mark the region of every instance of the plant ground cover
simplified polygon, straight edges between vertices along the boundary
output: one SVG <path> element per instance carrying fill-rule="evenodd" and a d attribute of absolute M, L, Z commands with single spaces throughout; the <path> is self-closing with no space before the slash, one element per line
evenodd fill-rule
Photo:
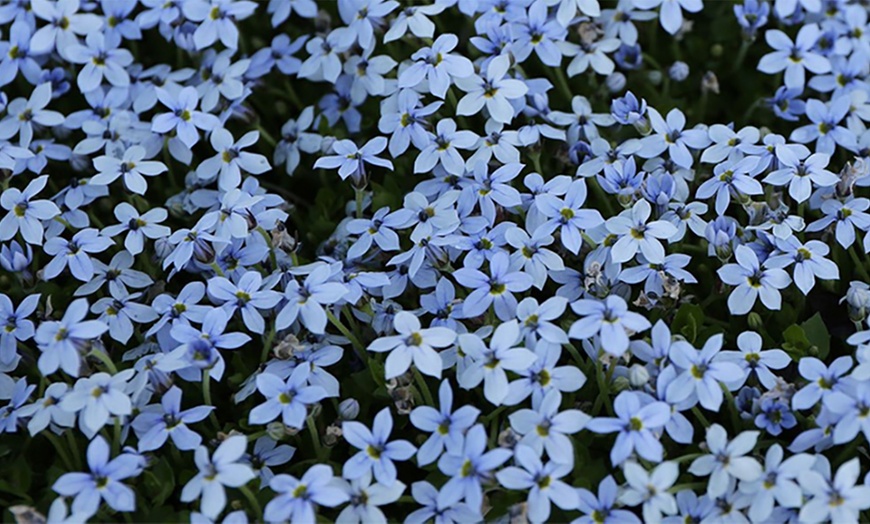
<path fill-rule="evenodd" d="M 870 31 L 866 1 L 538 0 L 268 0 L 7 0 L 0 5 L 0 498 L 3 522 L 480 522 L 855 522 L 870 519 L 870 262 L 870 100 Z"/>

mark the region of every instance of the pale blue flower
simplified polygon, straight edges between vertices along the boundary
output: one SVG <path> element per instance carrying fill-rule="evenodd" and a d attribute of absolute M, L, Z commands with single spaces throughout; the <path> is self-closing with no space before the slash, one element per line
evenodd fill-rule
<path fill-rule="evenodd" d="M 521 444 L 514 449 L 514 460 L 518 466 L 511 466 L 503 469 L 496 474 L 497 481 L 506 489 L 528 491 L 528 519 L 534 523 L 545 522 L 550 518 L 551 508 L 551 503 L 564 510 L 574 510 L 579 502 L 578 495 L 574 488 L 560 479 L 570 473 L 571 466 L 562 462 L 551 461 L 544 464 L 532 448 Z"/>
<path fill-rule="evenodd" d="M 77 299 L 68 305 L 61 321 L 45 321 L 38 326 L 34 339 L 41 352 L 38 362 L 38 367 L 43 376 L 47 376 L 55 372 L 59 368 L 72 377 L 78 377 L 82 353 L 90 341 L 99 337 L 108 330 L 108 325 L 97 320 L 83 321 L 88 311 L 88 304 L 86 299 Z"/>
<path fill-rule="evenodd" d="M 678 375 L 668 386 L 666 395 L 669 403 L 678 403 L 695 394 L 703 407 L 714 412 L 719 410 L 723 401 L 723 392 L 720 384 L 731 384 L 744 375 L 738 364 L 715 358 L 722 346 L 723 338 L 721 334 L 717 334 L 707 340 L 700 352 L 685 341 L 677 341 L 670 348 L 669 358 L 681 371 Z"/>
<path fill-rule="evenodd" d="M 660 463 L 663 457 L 664 449 L 657 436 L 658 431 L 671 419 L 671 408 L 667 403 L 655 401 L 642 406 L 640 394 L 630 391 L 622 391 L 616 398 L 613 405 L 616 417 L 597 417 L 587 423 L 586 429 L 595 433 L 619 433 L 609 455 L 614 466 L 622 463 L 630 457 L 634 451 L 643 459 Z"/>
<path fill-rule="evenodd" d="M 707 489 L 707 494 L 714 498 L 724 495 L 729 489 L 729 482 L 732 478 L 745 482 L 753 482 L 761 478 L 763 470 L 760 464 L 753 458 L 745 455 L 749 454 L 756 445 L 760 433 L 756 431 L 744 431 L 729 442 L 726 430 L 720 424 L 714 424 L 707 429 L 706 436 L 706 441 L 709 453 L 694 460 L 689 468 L 689 472 L 697 476 L 710 476 Z"/>
<path fill-rule="evenodd" d="M 471 361 L 458 375 L 459 385 L 465 389 L 472 389 L 484 381 L 484 395 L 487 400 L 495 405 L 500 405 L 510 393 L 506 371 L 518 371 L 528 368 L 537 360 L 537 356 L 530 350 L 516 346 L 520 341 L 521 336 L 519 326 L 516 320 L 510 320 L 499 325 L 494 331 L 488 347 L 477 334 L 470 333 L 458 335 L 458 345 Z"/>
<path fill-rule="evenodd" d="M 628 486 L 621 494 L 618 499 L 621 503 L 631 506 L 637 506 L 642 504 L 642 511 L 645 522 L 660 522 L 663 514 L 670 515 L 677 513 L 678 509 L 676 499 L 670 491 L 679 476 L 678 463 L 669 461 L 660 464 L 650 471 L 645 470 L 644 467 L 635 462 L 626 462 L 623 468 L 623 472 Z"/>
<path fill-rule="evenodd" d="M 156 450 L 162 447 L 168 438 L 171 438 L 176 447 L 181 450 L 190 450 L 198 448 L 202 440 L 200 435 L 187 426 L 205 419 L 215 407 L 209 406 L 197 406 L 181 411 L 181 402 L 182 392 L 177 386 L 173 386 L 161 397 L 160 404 L 152 404 L 144 407 L 132 422 L 131 426 L 139 437 L 138 448 L 140 453 Z"/>
<path fill-rule="evenodd" d="M 864 484 L 856 485 L 860 474 L 860 459 L 856 457 L 841 465 L 832 480 L 830 477 L 830 470 L 828 466 L 828 475 L 824 476 L 814 469 L 803 470 L 797 475 L 800 485 L 804 492 L 812 497 L 800 508 L 799 519 L 805 522 L 821 522 L 827 520 L 834 522 L 857 522 L 861 511 L 870 508 L 870 486 Z"/>
<path fill-rule="evenodd" d="M 702 0 L 632 0 L 635 7 L 639 9 L 653 9 L 660 6 L 660 22 L 662 27 L 669 33 L 673 35 L 677 33 L 681 28 L 683 24 L 683 10 L 694 13 L 702 10 L 703 6 Z"/>
<path fill-rule="evenodd" d="M 488 311 L 490 306 L 494 305 L 495 312 L 499 319 L 506 321 L 514 317 L 517 305 L 517 301 L 513 294 L 528 290 L 533 284 L 532 277 L 522 271 L 511 271 L 509 256 L 502 251 L 494 255 L 490 261 L 489 275 L 479 270 L 467 267 L 458 270 L 452 274 L 457 282 L 467 288 L 472 290 L 463 303 L 463 313 L 469 318 L 481 315 Z"/>
<path fill-rule="evenodd" d="M 385 365 L 385 378 L 389 380 L 405 373 L 413 362 L 416 368 L 422 373 L 433 377 L 440 378 L 443 365 L 441 357 L 434 348 L 443 348 L 452 345 L 456 337 L 456 332 L 446 327 L 434 327 L 422 329 L 418 317 L 408 312 L 403 311 L 396 314 L 394 320 L 394 325 L 397 335 L 377 339 L 368 346 L 368 351 L 381 352 L 389 352 Z"/>
<path fill-rule="evenodd" d="M 469 59 L 461 55 L 450 53 L 460 42 L 456 35 L 448 33 L 439 36 L 434 42 L 430 48 L 421 48 L 410 56 L 415 63 L 400 73 L 398 80 L 398 87 L 404 89 L 413 88 L 420 84 L 424 79 L 428 79 L 428 88 L 430 93 L 439 98 L 444 99 L 450 84 L 460 78 L 465 78 L 474 75 L 474 67 Z"/>
<path fill-rule="evenodd" d="M 431 406 L 417 406 L 410 414 L 410 420 L 413 425 L 422 431 L 432 433 L 429 437 L 421 446 L 417 452 L 417 464 L 422 467 L 435 462 L 445 449 L 461 447 L 464 434 L 476 421 L 480 413 L 479 409 L 469 405 L 463 406 L 453 411 L 453 392 L 448 380 L 443 380 L 439 389 L 439 397 L 440 411 Z"/>
<path fill-rule="evenodd" d="M 552 389 L 543 398 L 534 409 L 521 409 L 508 416 L 512 428 L 521 436 L 520 444 L 532 448 L 539 457 L 545 450 L 550 461 L 561 464 L 573 465 L 574 453 L 570 435 L 577 433 L 585 427 L 592 418 L 578 409 L 569 409 L 560 411 L 562 396 L 558 390 Z"/>
<path fill-rule="evenodd" d="M 568 334 L 572 338 L 584 340 L 589 339 L 596 335 L 600 336 L 601 346 L 604 351 L 616 356 L 621 356 L 629 348 L 629 332 L 634 333 L 645 331 L 651 327 L 650 322 L 643 316 L 637 313 L 629 311 L 625 300 L 617 295 L 608 295 L 604 300 L 588 299 L 580 299 L 571 304 L 572 310 L 582 317 L 572 324 Z"/>
<path fill-rule="evenodd" d="M 458 103 L 456 109 L 456 115 L 476 115 L 485 106 L 491 118 L 498 122 L 508 124 L 512 121 L 515 111 L 510 101 L 523 97 L 528 91 L 528 87 L 522 80 L 516 80 L 506 76 L 511 64 L 508 56 L 504 55 L 491 60 L 482 76 L 473 75 L 456 79 L 457 86 L 467 93 Z"/>
<path fill-rule="evenodd" d="M 499 467 L 511 457 L 512 452 L 504 448 L 496 448 L 486 452 L 487 444 L 486 430 L 482 424 L 476 424 L 466 433 L 462 446 L 450 449 L 438 460 L 438 469 L 450 478 L 438 494 L 438 506 L 443 507 L 453 505 L 463 500 L 474 511 L 480 512 L 483 500 L 482 483 L 492 480 L 494 470 Z"/>
<path fill-rule="evenodd" d="M 323 464 L 312 465 L 299 479 L 286 474 L 278 474 L 270 480 L 269 487 L 278 494 L 265 506 L 264 519 L 270 522 L 276 522 L 289 520 L 293 522 L 316 522 L 315 511 L 316 506 L 335 507 L 349 500 L 349 496 L 341 487 L 333 473 L 331 467 Z"/>
<path fill-rule="evenodd" d="M 818 74 L 830 72 L 830 61 L 822 55 L 812 51 L 821 36 L 821 30 L 817 24 L 805 24 L 800 29 L 794 42 L 783 32 L 777 29 L 767 30 L 764 38 L 774 51 L 763 56 L 758 65 L 758 70 L 768 74 L 773 74 L 785 71 L 784 80 L 785 86 L 790 89 L 802 89 L 805 84 L 805 70 Z"/>
<path fill-rule="evenodd" d="M 42 221 L 53 219 L 60 214 L 60 209 L 50 200 L 37 199 L 33 198 L 46 186 L 49 179 L 48 175 L 42 175 L 31 181 L 23 191 L 16 188 L 7 188 L 0 196 L 0 204 L 7 212 L 0 222 L 0 240 L 6 241 L 12 239 L 19 230 L 26 244 L 42 245 L 44 230 Z"/>
<path fill-rule="evenodd" d="M 757 256 L 753 250 L 746 246 L 740 244 L 735 251 L 737 263 L 726 264 L 716 272 L 725 284 L 736 286 L 729 296 L 728 305 L 730 312 L 735 315 L 742 315 L 748 313 L 752 308 L 759 296 L 765 307 L 772 310 L 780 310 L 782 299 L 779 290 L 786 288 L 792 282 L 785 270 L 760 265 Z"/>
<path fill-rule="evenodd" d="M 373 472 L 375 479 L 386 486 L 390 486 L 397 480 L 397 470 L 393 461 L 406 461 L 418 451 L 408 440 L 400 440 L 388 441 L 394 425 L 389 408 L 384 408 L 375 415 L 371 431 L 362 423 L 354 421 L 346 421 L 342 423 L 343 436 L 351 445 L 360 450 L 345 463 L 343 469 L 343 477 L 352 480 L 360 478 L 367 472 Z"/>
<path fill-rule="evenodd" d="M 245 485 L 256 476 L 250 466 L 241 462 L 247 446 L 247 438 L 243 435 L 229 436 L 221 443 L 210 457 L 208 450 L 205 446 L 199 446 L 195 452 L 194 459 L 199 472 L 184 485 L 180 497 L 181 502 L 189 503 L 199 499 L 201 512 L 208 517 L 214 519 L 222 512 L 226 505 L 226 496 L 225 487 L 239 488 Z"/>
<path fill-rule="evenodd" d="M 578 254 L 583 243 L 582 233 L 603 224 L 604 220 L 599 211 L 587 208 L 585 204 L 587 193 L 586 183 L 584 179 L 579 179 L 572 182 L 563 199 L 548 193 L 540 194 L 535 197 L 534 204 L 548 220 L 538 227 L 535 233 L 539 231 L 550 235 L 559 228 L 562 244 L 574 254 Z"/>
<path fill-rule="evenodd" d="M 103 501 L 115 511 L 128 512 L 135 511 L 135 491 L 120 481 L 139 475 L 141 468 L 140 456 L 128 453 L 124 453 L 109 461 L 110 451 L 108 443 L 102 436 L 96 436 L 88 446 L 87 458 L 89 473 L 79 472 L 63 474 L 53 485 L 51 489 L 63 496 L 74 497 L 71 509 L 73 514 L 86 518 L 95 515 Z"/>
<path fill-rule="evenodd" d="M 642 199 L 636 202 L 632 208 L 624 211 L 617 216 L 609 218 L 606 223 L 607 230 L 618 237 L 611 250 L 611 255 L 613 262 L 618 263 L 629 261 L 640 251 L 648 262 L 659 264 L 664 262 L 665 256 L 665 251 L 660 241 L 668 239 L 677 233 L 677 228 L 669 222 L 664 220 L 656 220 L 648 223 L 652 210 L 650 205 L 646 200 Z"/>
<path fill-rule="evenodd" d="M 299 364 L 285 381 L 275 374 L 264 372 L 258 375 L 256 379 L 258 391 L 266 398 L 266 402 L 255 407 L 250 411 L 248 419 L 250 424 L 266 424 L 281 416 L 282 423 L 289 427 L 300 429 L 304 426 L 308 407 L 323 399 L 327 396 L 326 390 L 316 385 L 309 385 L 310 366 Z"/>

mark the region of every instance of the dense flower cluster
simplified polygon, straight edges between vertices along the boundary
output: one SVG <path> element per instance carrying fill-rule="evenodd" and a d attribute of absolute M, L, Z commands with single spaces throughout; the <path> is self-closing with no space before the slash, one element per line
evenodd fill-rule
<path fill-rule="evenodd" d="M 609 522 L 857 522 L 870 508 L 867 443 L 870 438 L 870 82 L 868 6 L 860 0 L 745 0 L 740 4 L 679 0 L 440 0 L 417 4 L 387 0 L 6 0 L 0 10 L 0 503 L 27 522 L 120 521 L 136 511 L 139 520 L 209 522 L 475 522 L 485 520 Z"/>

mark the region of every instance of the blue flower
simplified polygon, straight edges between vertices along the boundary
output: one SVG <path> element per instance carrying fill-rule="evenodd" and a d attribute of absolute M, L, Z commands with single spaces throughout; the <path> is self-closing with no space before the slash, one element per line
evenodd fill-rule
<path fill-rule="evenodd" d="M 627 510 L 613 508 L 616 504 L 619 489 L 613 477 L 609 475 L 598 484 L 597 496 L 588 490 L 581 488 L 577 489 L 579 498 L 578 508 L 584 515 L 575 521 L 579 524 L 638 524 L 642 521 L 632 512 Z"/>
<path fill-rule="evenodd" d="M 689 468 L 689 472 L 697 476 L 710 476 L 706 493 L 711 497 L 719 497 L 725 494 L 729 489 L 729 481 L 732 477 L 745 482 L 753 482 L 761 478 L 763 471 L 761 466 L 754 458 L 746 456 L 755 447 L 759 435 L 759 431 L 743 431 L 729 443 L 726 430 L 720 424 L 714 424 L 707 429 L 706 440 L 709 453 L 694 460 Z"/>
<path fill-rule="evenodd" d="M 490 262 L 488 275 L 479 270 L 465 267 L 456 271 L 453 275 L 459 284 L 473 290 L 466 298 L 463 304 L 463 312 L 466 317 L 474 317 L 484 314 L 493 304 L 497 317 L 503 321 L 507 321 L 515 316 L 517 301 L 513 294 L 525 291 L 533 285 L 532 277 L 522 271 L 511 271 L 508 255 L 503 252 L 495 253 Z"/>
<path fill-rule="evenodd" d="M 220 127 L 220 120 L 213 115 L 196 109 L 199 103 L 199 97 L 194 87 L 185 87 L 176 94 L 172 94 L 162 88 L 156 88 L 157 98 L 171 112 L 158 114 L 152 119 L 151 130 L 157 133 L 168 134 L 174 130 L 177 134 L 177 138 L 189 149 L 199 141 L 198 129 L 208 132 Z"/>
<path fill-rule="evenodd" d="M 444 507 L 452 505 L 464 500 L 473 511 L 480 511 L 483 500 L 482 484 L 492 479 L 494 470 L 499 467 L 513 455 L 509 449 L 497 448 L 486 452 L 487 442 L 486 432 L 483 425 L 477 423 L 466 433 L 462 446 L 447 450 L 438 461 L 438 469 L 450 478 L 442 488 L 438 496 L 438 506 Z"/>
<path fill-rule="evenodd" d="M 74 497 L 71 509 L 74 515 L 88 518 L 96 513 L 102 500 L 115 511 L 130 512 L 135 511 L 135 493 L 131 488 L 120 481 L 137 476 L 141 471 L 141 464 L 139 455 L 124 453 L 111 460 L 109 446 L 103 436 L 96 436 L 88 446 L 87 457 L 89 473 L 79 472 L 63 474 L 53 485 L 52 489 L 60 495 Z"/>
<path fill-rule="evenodd" d="M 528 516 L 530 521 L 535 523 L 547 521 L 550 517 L 551 503 L 565 510 L 575 509 L 579 501 L 577 492 L 571 486 L 559 479 L 570 473 L 572 467 L 564 463 L 553 461 L 544 464 L 533 449 L 524 445 L 518 445 L 514 451 L 514 459 L 518 466 L 511 466 L 503 469 L 496 474 L 497 481 L 506 489 L 521 490 L 528 490 Z"/>
<path fill-rule="evenodd" d="M 678 509 L 676 499 L 670 491 L 679 475 L 678 463 L 669 461 L 659 464 L 651 471 L 646 471 L 644 467 L 634 462 L 626 462 L 623 469 L 628 486 L 619 497 L 619 501 L 629 506 L 641 505 L 645 522 L 659 522 L 662 518 L 662 514 L 671 515 L 677 513 Z"/>
<path fill-rule="evenodd" d="M 84 65 L 78 76 L 77 83 L 82 93 L 88 92 L 100 87 L 104 79 L 113 86 L 123 88 L 129 87 L 130 81 L 127 69 L 133 62 L 133 56 L 127 49 L 119 48 L 120 40 L 112 38 L 106 39 L 105 35 L 99 32 L 90 32 L 86 36 L 84 45 L 77 43 L 64 49 L 67 61 Z"/>
<path fill-rule="evenodd" d="M 610 454 L 611 462 L 614 466 L 625 462 L 634 451 L 643 459 L 655 462 L 661 462 L 665 450 L 655 434 L 671 419 L 671 408 L 667 403 L 655 401 L 642 406 L 640 394 L 629 391 L 623 391 L 616 398 L 613 405 L 616 417 L 597 417 L 587 423 L 586 428 L 595 433 L 618 433 Z"/>
<path fill-rule="evenodd" d="M 587 192 L 585 180 L 581 179 L 572 182 L 563 199 L 551 194 L 540 194 L 535 197 L 534 204 L 548 220 L 541 225 L 538 230 L 550 234 L 559 229 L 562 243 L 568 250 L 575 254 L 579 253 L 583 241 L 581 232 L 595 228 L 603 224 L 604 220 L 599 211 L 585 207 Z"/>
<path fill-rule="evenodd" d="M 656 109 L 649 107 L 648 112 L 650 124 L 655 133 L 640 140 L 643 148 L 637 153 L 644 158 L 652 158 L 667 150 L 674 163 L 683 168 L 690 169 L 693 164 L 693 158 L 688 148 L 699 150 L 709 146 L 710 140 L 705 130 L 695 129 L 684 130 L 686 123 L 685 115 L 678 109 L 673 109 L 667 114 L 666 121 Z M 676 3 L 677 0 L 664 0 L 666 4 Z"/>
<path fill-rule="evenodd" d="M 477 334 L 462 334 L 458 336 L 458 345 L 469 361 L 460 372 L 458 376 L 460 386 L 466 389 L 472 389 L 484 381 L 484 397 L 496 406 L 502 404 L 510 392 L 506 371 L 518 371 L 529 368 L 537 359 L 537 355 L 525 348 L 516 347 L 521 337 L 519 326 L 516 319 L 500 324 L 493 334 L 488 347 Z"/>
<path fill-rule="evenodd" d="M 697 395 L 698 400 L 703 407 L 712 411 L 719 411 L 723 400 L 723 394 L 720 384 L 731 384 L 743 377 L 743 372 L 737 364 L 719 359 L 715 359 L 722 346 L 723 338 L 721 333 L 707 339 L 702 350 L 698 351 L 685 341 L 678 341 L 671 346 L 669 355 L 670 359 L 681 371 L 677 377 L 667 386 L 667 399 L 669 403 L 678 403 L 693 395 Z"/>
<path fill-rule="evenodd" d="M 795 416 L 791 411 L 787 403 L 781 400 L 777 400 L 768 398 L 762 398 L 760 406 L 760 412 L 755 418 L 755 426 L 765 430 L 770 434 L 775 436 L 781 434 L 784 429 L 791 429 L 797 425 L 797 420 Z"/>
<path fill-rule="evenodd" d="M 198 406 L 181 411 L 181 400 L 182 392 L 178 387 L 174 386 L 163 394 L 159 405 L 153 404 L 143 407 L 131 424 L 139 439 L 138 448 L 140 453 L 151 451 L 161 448 L 169 437 L 179 450 L 190 450 L 198 448 L 203 438 L 186 425 L 204 420 L 214 408 L 210 406 Z"/>
<path fill-rule="evenodd" d="M 11 240 L 20 229 L 22 237 L 27 244 L 42 245 L 44 229 L 41 221 L 50 220 L 60 214 L 59 208 L 49 200 L 38 200 L 34 198 L 46 185 L 48 181 L 48 175 L 43 175 L 31 181 L 23 191 L 13 188 L 6 189 L 0 197 L 0 205 L 8 211 L 0 222 L 0 240 Z"/>
<path fill-rule="evenodd" d="M 443 100 L 452 81 L 474 75 L 474 66 L 468 58 L 450 52 L 458 46 L 459 40 L 456 35 L 448 33 L 438 36 L 430 48 L 421 48 L 410 57 L 415 63 L 399 74 L 398 87 L 402 89 L 414 88 L 421 83 L 424 79 L 428 79 L 428 88 L 430 93 Z"/>
<path fill-rule="evenodd" d="M 683 22 L 682 9 L 692 13 L 702 11 L 703 5 L 702 0 L 632 0 L 635 7 L 639 9 L 652 9 L 660 5 L 660 21 L 661 25 L 669 34 L 675 34 L 681 29 Z"/>
<path fill-rule="evenodd" d="M 800 509 L 799 517 L 801 521 L 814 522 L 819 522 L 830 519 L 831 522 L 853 522 L 858 521 L 860 512 L 870 508 L 870 486 L 865 484 L 856 485 L 860 472 L 860 459 L 856 457 L 840 465 L 833 479 L 830 479 L 830 466 L 826 467 L 828 473 L 825 477 L 818 471 L 814 469 L 807 469 L 800 472 L 798 478 L 801 487 L 807 494 L 812 496 Z M 820 456 L 819 461 L 825 459 Z"/>
<path fill-rule="evenodd" d="M 121 417 L 132 414 L 132 403 L 126 391 L 128 384 L 134 373 L 134 369 L 128 369 L 113 375 L 106 373 L 97 373 L 89 377 L 79 378 L 72 390 L 65 395 L 61 401 L 61 408 L 67 411 L 79 414 L 79 428 L 90 438 L 109 422 L 111 417 Z"/>
<path fill-rule="evenodd" d="M 629 348 L 629 332 L 633 334 L 647 330 L 651 327 L 650 322 L 640 314 L 629 311 L 625 300 L 617 295 L 609 295 L 603 301 L 592 299 L 582 299 L 571 303 L 572 310 L 583 318 L 574 322 L 569 331 L 569 337 L 582 340 L 589 339 L 596 335 L 600 336 L 601 346 L 606 352 L 616 356 L 621 356 Z"/>
<path fill-rule="evenodd" d="M 837 358 L 828 366 L 817 358 L 811 357 L 802 357 L 798 365 L 798 369 L 802 377 L 810 382 L 794 394 L 792 398 L 792 407 L 796 410 L 810 409 L 826 397 L 835 391 L 840 391 L 846 388 L 846 382 L 843 377 L 852 367 L 852 356 L 846 355 Z"/>
<path fill-rule="evenodd" d="M 768 74 L 773 74 L 785 71 L 784 80 L 785 87 L 792 89 L 802 89 L 805 84 L 805 69 L 817 74 L 825 73 L 830 71 L 830 62 L 824 56 L 812 51 L 821 35 L 821 30 L 817 24 L 805 24 L 800 29 L 794 42 L 783 32 L 777 29 L 766 30 L 765 37 L 766 41 L 774 51 L 763 56 L 758 65 L 758 70 Z"/>
<path fill-rule="evenodd" d="M 200 511 L 208 517 L 214 519 L 219 515 L 226 505 L 226 498 L 225 487 L 238 488 L 244 486 L 256 476 L 250 466 L 240 462 L 247 446 L 247 437 L 240 435 L 234 435 L 227 438 L 221 443 L 210 458 L 208 450 L 205 446 L 199 446 L 196 450 L 194 459 L 199 472 L 184 485 L 180 497 L 180 501 L 188 503 L 200 498 Z"/>
<path fill-rule="evenodd" d="M 573 465 L 574 452 L 571 439 L 567 436 L 578 432 L 584 428 L 591 419 L 588 415 L 577 409 L 559 410 L 562 399 L 561 393 L 554 389 L 548 392 L 534 409 L 521 409 L 513 413 L 508 417 L 512 428 L 521 436 L 520 445 L 532 448 L 539 457 L 546 450 L 548 458 L 555 463 Z"/>
<path fill-rule="evenodd" d="M 760 295 L 762 303 L 770 310 L 779 310 L 781 306 L 781 296 L 779 290 L 786 288 L 792 281 L 784 270 L 777 268 L 762 268 L 754 251 L 748 247 L 741 245 L 736 248 L 736 257 L 737 263 L 727 264 L 721 268 L 717 272 L 723 282 L 736 287 L 729 296 L 728 305 L 730 312 L 735 315 L 742 315 L 748 313 Z"/>
<path fill-rule="evenodd" d="M 77 299 L 68 305 L 63 317 L 60 321 L 45 321 L 38 326 L 34 338 L 41 352 L 38 362 L 38 367 L 43 376 L 47 376 L 55 372 L 59 368 L 72 377 L 78 377 L 81 359 L 80 352 L 85 349 L 90 341 L 99 337 L 108 330 L 108 325 L 97 320 L 83 321 L 88 311 L 88 304 L 86 299 Z"/>
<path fill-rule="evenodd" d="M 857 150 L 857 142 L 856 135 L 840 124 L 851 109 L 851 97 L 843 94 L 826 104 L 816 99 L 809 99 L 806 104 L 806 116 L 811 122 L 810 124 L 794 129 L 790 135 L 790 139 L 800 143 L 808 143 L 816 139 L 816 148 L 817 154 L 834 155 L 837 146 L 852 151 Z"/>
<path fill-rule="evenodd" d="M 310 467 L 300 479 L 285 474 L 275 475 L 269 483 L 269 487 L 278 494 L 266 506 L 263 518 L 271 522 L 277 522 L 289 520 L 296 522 L 312 522 L 316 520 L 314 512 L 315 505 L 334 507 L 348 501 L 350 497 L 341 488 L 332 472 L 332 468 L 323 464 L 317 464 Z"/>
<path fill-rule="evenodd" d="M 443 348 L 452 345 L 456 337 L 456 332 L 446 327 L 434 327 L 422 329 L 418 318 L 413 314 L 403 311 L 396 314 L 394 320 L 394 326 L 398 334 L 378 339 L 368 346 L 368 351 L 383 352 L 389 352 L 385 365 L 385 378 L 389 380 L 406 373 L 412 362 L 421 373 L 438 378 L 440 378 L 443 365 L 441 357 L 433 348 Z"/>
<path fill-rule="evenodd" d="M 405 519 L 405 524 L 423 524 L 433 519 L 442 524 L 459 524 L 481 520 L 479 510 L 472 510 L 469 505 L 464 503 L 446 502 L 442 500 L 437 489 L 428 482 L 424 481 L 412 483 L 411 490 L 414 500 L 423 507 L 412 512 Z"/>
<path fill-rule="evenodd" d="M 660 240 L 668 239 L 677 233 L 677 228 L 669 222 L 664 220 L 658 220 L 647 223 L 652 210 L 650 204 L 645 200 L 638 200 L 630 210 L 625 210 L 617 216 L 609 218 L 606 223 L 608 231 L 618 237 L 611 250 L 611 255 L 613 262 L 618 263 L 629 261 L 640 251 L 649 262 L 658 264 L 664 262 L 665 252 Z"/>
<path fill-rule="evenodd" d="M 301 364 L 296 366 L 289 378 L 285 381 L 276 375 L 268 372 L 264 372 L 258 375 L 256 380 L 258 390 L 266 398 L 266 402 L 255 407 L 249 412 L 249 424 L 266 424 L 274 420 L 280 415 L 285 426 L 301 429 L 305 423 L 305 419 L 307 415 L 307 407 L 321 400 L 327 396 L 327 392 L 322 387 L 314 385 L 308 385 L 308 380 L 310 373 L 310 366 Z"/>
<path fill-rule="evenodd" d="M 239 309 L 246 327 L 255 333 L 263 334 L 265 327 L 265 322 L 259 310 L 268 310 L 277 305 L 282 298 L 279 292 L 268 289 L 261 289 L 263 285 L 261 273 L 255 271 L 246 271 L 236 284 L 223 277 L 212 277 L 208 282 L 207 289 L 209 296 L 218 301 L 222 302 L 222 307 L 231 316 Z"/>
<path fill-rule="evenodd" d="M 406 461 L 418 450 L 407 440 L 400 440 L 388 441 L 393 428 L 393 421 L 389 408 L 384 408 L 374 418 L 374 422 L 370 431 L 363 423 L 352 421 L 346 421 L 342 423 L 342 430 L 344 438 L 353 446 L 360 450 L 345 463 L 343 469 L 343 476 L 351 480 L 360 478 L 367 472 L 373 472 L 375 479 L 386 486 L 390 486 L 396 481 L 397 475 L 396 467 L 393 461 Z"/>
<path fill-rule="evenodd" d="M 743 371 L 741 378 L 729 384 L 729 389 L 734 390 L 740 388 L 748 377 L 754 374 L 760 383 L 769 390 L 774 389 L 777 383 L 777 377 L 770 369 L 778 370 L 783 369 L 789 365 L 793 360 L 781 349 L 762 350 L 762 337 L 757 333 L 750 331 L 746 331 L 737 336 L 737 345 L 740 351 L 723 351 L 716 355 L 715 360 L 729 361 L 738 365 Z"/>

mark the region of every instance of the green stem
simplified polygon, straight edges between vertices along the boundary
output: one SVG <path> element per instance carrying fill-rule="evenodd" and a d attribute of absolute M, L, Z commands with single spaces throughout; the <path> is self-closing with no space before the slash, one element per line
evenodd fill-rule
<path fill-rule="evenodd" d="M 258 226 L 257 230 L 265 240 L 269 248 L 269 254 L 270 262 L 273 271 L 278 269 L 277 259 L 270 235 L 264 230 L 262 226 Z"/>
<path fill-rule="evenodd" d="M 109 371 L 113 375 L 119 373 L 115 365 L 111 359 L 104 351 L 94 349 L 90 351 L 90 356 L 96 357 Z"/>
<path fill-rule="evenodd" d="M 223 271 L 217 263 L 218 262 L 212 262 L 210 266 L 215 272 L 218 276 L 222 277 L 226 277 Z"/>
<path fill-rule="evenodd" d="M 112 452 L 113 456 L 117 456 L 119 454 L 121 445 L 121 432 L 122 434 L 121 420 L 119 416 L 115 416 L 114 421 L 114 429 L 112 447 Z"/>
<path fill-rule="evenodd" d="M 272 348 L 272 347 L 276 333 L 275 325 L 272 321 L 271 326 L 269 331 L 264 339 L 264 343 L 263 348 L 261 354 L 261 363 L 265 363 Z"/>
<path fill-rule="evenodd" d="M 210 370 L 206 368 L 203 372 L 202 384 L 204 405 L 214 407 L 212 403 L 210 387 Z M 220 425 L 215 413 L 215 408 L 210 411 L 209 417 L 211 421 L 218 430 L 220 429 Z"/>
<path fill-rule="evenodd" d="M 259 519 L 262 514 L 262 510 L 260 505 L 254 494 L 247 485 L 242 485 L 239 489 L 248 501 L 252 507 L 252 509 L 255 513 L 255 522 L 259 520 Z"/>
<path fill-rule="evenodd" d="M 362 218 L 363 214 L 363 209 L 365 192 L 363 188 L 354 188 L 355 194 L 356 214 L 356 218 Z"/>
<path fill-rule="evenodd" d="M 416 380 L 421 391 L 424 400 L 427 406 L 431 406 L 435 405 L 433 398 L 425 379 L 420 372 L 415 366 L 412 366 L 413 373 Z"/>
<path fill-rule="evenodd" d="M 322 453 L 322 448 L 319 435 L 319 432 L 313 417 L 309 416 L 306 419 L 306 424 L 310 434 L 316 457 L 320 460 Z"/>
<path fill-rule="evenodd" d="M 49 430 L 42 433 L 49 440 L 68 471 L 76 471 L 79 469 L 74 467 L 69 455 L 64 448 L 57 437 Z"/>
<path fill-rule="evenodd" d="M 368 359 L 366 349 L 361 343 L 335 315 L 327 308 L 326 311 L 328 319 L 333 326 L 337 328 L 342 335 L 350 341 L 360 358 L 365 363 Z"/>
<path fill-rule="evenodd" d="M 848 251 L 851 258 L 863 281 L 866 282 L 870 282 L 870 276 L 867 271 L 863 263 L 859 258 L 855 248 L 849 248 Z"/>
<path fill-rule="evenodd" d="M 698 407 L 699 406 L 693 406 L 692 411 L 706 429 L 710 427 L 710 423 L 709 422 Z"/>

